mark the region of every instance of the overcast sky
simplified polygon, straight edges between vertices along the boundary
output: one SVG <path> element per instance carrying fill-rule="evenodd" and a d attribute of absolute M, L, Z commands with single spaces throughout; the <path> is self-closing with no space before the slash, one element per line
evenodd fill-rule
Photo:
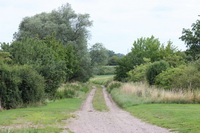
<path fill-rule="evenodd" d="M 125 53 L 130 52 L 133 43 L 137 38 L 144 37 L 149 37 L 153 35 L 157 38 L 163 43 L 166 43 L 170 39 L 176 47 L 181 50 L 185 50 L 185 44 L 178 38 L 181 36 L 183 28 L 190 28 L 192 23 L 199 19 L 198 15 L 200 15 L 200 0 L 0 0 L 0 42 L 11 42 L 13 37 L 13 33 L 17 31 L 19 24 L 24 17 L 28 16 L 32 16 L 38 13 L 44 12 L 48 12 L 59 7 L 63 4 L 70 3 L 72 7 L 76 13 L 86 13 L 90 14 L 93 25 L 89 30 L 91 31 L 91 37 L 89 41 L 89 46 L 90 46 L 97 42 L 103 43 L 106 48 L 117 52 L 127 54 Z"/>

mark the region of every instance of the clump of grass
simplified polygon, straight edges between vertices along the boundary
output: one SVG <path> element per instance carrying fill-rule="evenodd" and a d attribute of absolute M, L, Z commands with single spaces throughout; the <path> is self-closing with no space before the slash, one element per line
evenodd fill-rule
<path fill-rule="evenodd" d="M 92 103 L 95 110 L 100 111 L 108 111 L 109 110 L 105 102 L 104 96 L 103 93 L 102 88 L 98 87 L 96 90 Z"/>
<path fill-rule="evenodd" d="M 122 84 L 121 83 L 116 81 L 114 81 L 110 82 L 107 86 L 107 90 L 109 93 L 115 88 L 119 88 Z"/>
<path fill-rule="evenodd" d="M 189 103 L 200 103 L 200 92 L 198 91 L 181 91 L 169 90 L 159 89 L 152 87 L 139 83 L 134 84 L 132 83 L 125 83 L 120 89 L 114 90 L 111 93 L 111 94 L 113 98 L 120 106 L 125 107 L 139 104 L 148 103 L 173 103 L 184 104 Z"/>
<path fill-rule="evenodd" d="M 76 98 L 80 97 L 78 98 L 82 97 L 83 93 L 85 93 L 89 92 L 90 85 L 86 83 L 83 83 L 76 82 L 72 83 L 64 84 L 57 90 L 55 97 L 57 99 L 72 98 Z"/>

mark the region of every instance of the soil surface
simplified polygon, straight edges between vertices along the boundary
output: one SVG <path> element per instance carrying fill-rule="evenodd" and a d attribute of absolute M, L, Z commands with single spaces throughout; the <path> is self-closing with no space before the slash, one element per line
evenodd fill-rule
<path fill-rule="evenodd" d="M 67 126 L 64 128 L 67 129 L 62 132 L 64 133 L 68 133 L 69 131 L 77 133 L 169 133 L 170 131 L 166 129 L 153 125 L 143 122 L 140 120 L 132 116 L 127 112 L 119 108 L 112 100 L 110 96 L 105 89 L 106 88 L 103 88 L 103 92 L 106 103 L 110 111 L 106 112 L 99 112 L 94 110 L 92 106 L 92 100 L 94 96 L 96 90 L 95 86 L 94 89 L 91 91 L 82 107 L 82 109 L 76 112 L 77 117 L 69 120 Z"/>

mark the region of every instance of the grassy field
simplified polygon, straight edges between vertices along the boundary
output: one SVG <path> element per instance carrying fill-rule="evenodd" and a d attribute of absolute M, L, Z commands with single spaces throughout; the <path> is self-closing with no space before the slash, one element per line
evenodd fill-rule
<path fill-rule="evenodd" d="M 96 90 L 92 103 L 95 110 L 100 111 L 107 111 L 110 109 L 108 109 L 104 99 L 104 95 L 103 94 L 101 86 L 100 88 L 99 86 Z"/>
<path fill-rule="evenodd" d="M 174 92 L 170 91 L 158 90 L 154 88 L 145 88 L 147 87 L 143 85 L 125 84 L 118 88 L 114 89 L 111 91 L 111 95 L 113 99 L 119 106 L 128 111 L 133 115 L 143 120 L 156 125 L 167 128 L 174 130 L 172 131 L 177 131 L 181 133 L 199 133 L 200 131 L 200 104 L 191 104 L 197 102 L 199 98 L 199 93 L 191 94 L 191 92 Z M 182 103 L 192 103 L 190 104 L 180 104 Z"/>
<path fill-rule="evenodd" d="M 125 108 L 127 111 L 131 112 L 131 114 L 143 120 L 156 125 L 163 127 L 172 129 L 172 131 L 178 131 L 181 133 L 199 133 L 200 131 L 200 105 L 198 104 L 143 104 L 141 105 L 133 106 Z"/>
<path fill-rule="evenodd" d="M 107 83 L 109 81 L 113 80 L 114 75 L 98 75 L 94 76 L 94 77 L 90 79 L 90 83 L 91 82 L 95 84 L 98 84 L 103 85 Z"/>
<path fill-rule="evenodd" d="M 36 133 L 41 132 L 41 133 L 58 132 L 62 131 L 65 124 L 64 120 L 68 119 L 70 117 L 76 117 L 72 115 L 70 115 L 70 113 L 75 111 L 80 108 L 82 101 L 81 99 L 62 99 L 64 100 L 60 100 L 53 102 L 50 103 L 45 106 L 38 107 L 32 108 L 28 108 L 16 109 L 5 111 L 0 112 L 0 133 L 6 132 L 21 133 L 32 132 Z M 6 129 L 7 130 L 2 130 L 2 129 Z"/>

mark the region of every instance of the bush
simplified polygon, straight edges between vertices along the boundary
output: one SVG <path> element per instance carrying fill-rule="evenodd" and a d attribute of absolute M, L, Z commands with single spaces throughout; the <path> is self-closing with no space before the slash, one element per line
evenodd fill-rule
<path fill-rule="evenodd" d="M 132 70 L 128 72 L 128 77 L 129 75 L 128 80 L 130 81 L 137 82 L 141 82 L 142 80 L 142 82 L 146 81 L 146 75 L 148 67 L 152 64 L 150 63 L 145 63 L 147 64 L 142 64 L 138 66 L 137 66 Z"/>
<path fill-rule="evenodd" d="M 108 92 L 110 93 L 113 89 L 118 88 L 122 85 L 120 84 L 122 83 L 114 81 L 110 83 L 109 82 L 107 89 Z"/>
<path fill-rule="evenodd" d="M 155 84 L 155 80 L 156 76 L 160 74 L 162 72 L 166 70 L 169 66 L 169 64 L 165 61 L 157 61 L 155 62 L 151 65 L 149 67 L 146 74 L 148 83 L 151 85 Z"/>
<path fill-rule="evenodd" d="M 15 67 L 9 67 L 8 65 L 2 64 L 1 63 L 0 70 L 0 99 L 2 107 L 6 109 L 16 108 L 22 105 L 21 93 L 18 85 L 20 84 L 21 80 L 18 75 L 17 70 L 16 72 Z"/>
<path fill-rule="evenodd" d="M 21 79 L 21 81 L 19 85 L 18 86 L 21 93 L 21 97 L 24 104 L 33 104 L 39 102 L 43 102 L 44 100 L 44 92 L 45 82 L 43 77 L 37 73 L 37 71 L 32 69 L 30 66 L 19 66 L 21 67 L 17 67 L 17 71 L 19 71 L 19 76 Z"/>
<path fill-rule="evenodd" d="M 58 90 L 57 90 L 54 98 L 57 99 L 72 98 L 79 97 L 80 94 L 84 93 L 84 94 L 88 92 L 89 91 L 89 87 L 88 84 L 83 83 L 79 83 L 80 82 L 76 83 L 70 83 L 62 85 L 59 89 L 58 87 Z"/>
<path fill-rule="evenodd" d="M 178 78 L 177 77 L 183 74 L 187 66 L 183 65 L 180 66 L 176 68 L 171 68 L 165 71 L 164 71 L 157 76 L 155 80 L 155 83 L 157 87 L 166 89 L 170 89 L 171 88 L 172 90 L 172 86 L 176 87 L 173 85 L 174 81 Z"/>
<path fill-rule="evenodd" d="M 44 81 L 43 77 L 39 75 L 36 71 L 27 66 L 9 66 L 5 64 L 2 64 L 0 67 L 0 76 L 1 74 L 0 81 L 0 99 L 2 107 L 8 109 L 20 107 L 24 105 L 25 104 L 35 104 L 39 102 L 43 102 L 44 94 Z"/>
<path fill-rule="evenodd" d="M 177 88 L 184 90 L 188 89 L 191 90 L 195 90 L 200 89 L 200 71 L 193 65 L 188 66 L 187 68 L 185 68 L 183 73 L 174 78 L 173 82 L 172 83 L 172 87 Z"/>

